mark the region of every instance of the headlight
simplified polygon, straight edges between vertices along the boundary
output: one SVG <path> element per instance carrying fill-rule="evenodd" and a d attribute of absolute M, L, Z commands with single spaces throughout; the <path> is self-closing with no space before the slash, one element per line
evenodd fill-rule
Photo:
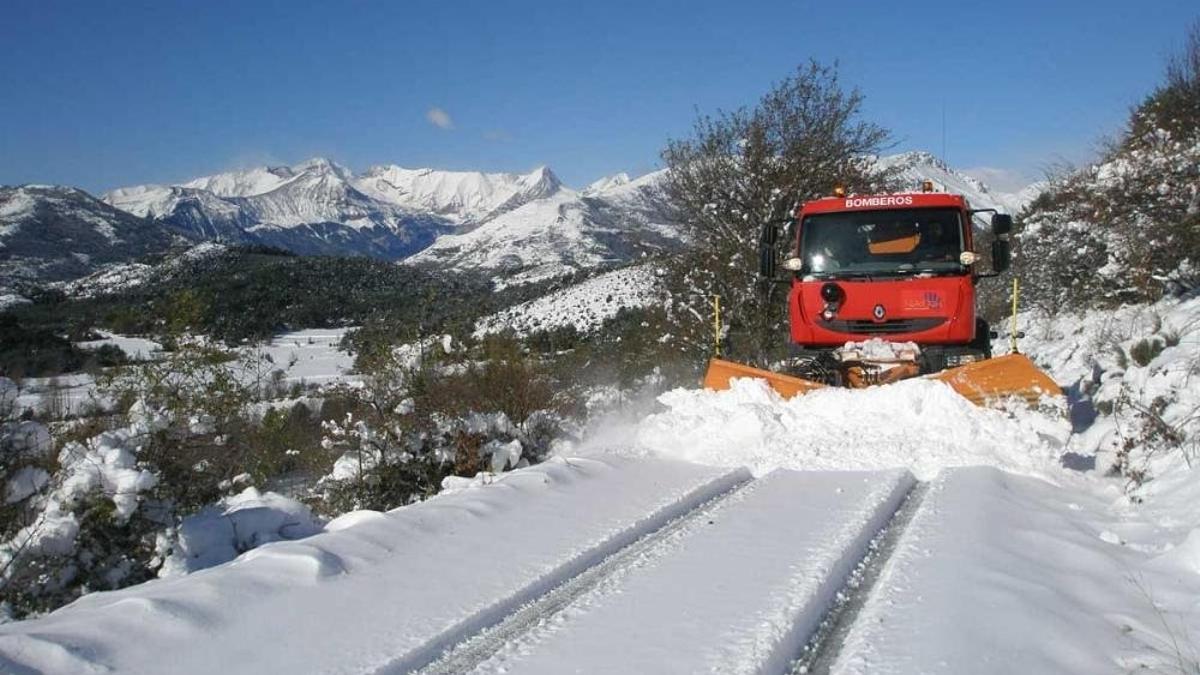
<path fill-rule="evenodd" d="M 833 304 L 840 304 L 844 299 L 845 295 L 843 289 L 835 283 L 830 282 L 822 285 L 820 292 L 821 297 L 828 303 Z"/>
<path fill-rule="evenodd" d="M 975 253 L 971 251 L 965 251 L 960 254 L 959 260 L 962 265 L 967 266 L 974 264 L 978 260 L 979 256 Z"/>
<path fill-rule="evenodd" d="M 783 264 L 784 268 L 791 271 L 799 271 L 803 265 L 802 259 L 798 257 L 793 257 L 785 260 Z"/>

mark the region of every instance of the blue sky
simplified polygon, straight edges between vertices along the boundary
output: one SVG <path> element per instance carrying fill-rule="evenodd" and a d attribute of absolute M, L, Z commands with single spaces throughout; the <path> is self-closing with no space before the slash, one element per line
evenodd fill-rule
<path fill-rule="evenodd" d="M 96 191 L 133 183 L 174 181 L 231 168 L 328 156 L 357 170 L 379 163 L 458 169 L 526 171 L 544 163 L 576 187 L 613 172 L 643 173 L 656 167 L 665 139 L 686 135 L 696 112 L 747 105 L 806 58 L 839 62 L 844 81 L 865 92 L 867 117 L 893 130 L 898 149 L 942 150 L 942 111 L 946 111 L 947 158 L 953 166 L 994 172 L 999 183 L 1018 183 L 1058 160 L 1085 161 L 1102 136 L 1118 131 L 1129 109 L 1158 82 L 1164 61 L 1200 13 L 1195 0 L 966 2 L 962 0 L 907 2 L 486 2 L 77 2 L 0 0 L 0 185 L 30 182 L 72 184 Z"/>

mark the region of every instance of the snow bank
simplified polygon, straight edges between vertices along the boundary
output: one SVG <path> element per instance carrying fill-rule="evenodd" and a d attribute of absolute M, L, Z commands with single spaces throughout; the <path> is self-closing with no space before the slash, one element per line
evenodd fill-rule
<path fill-rule="evenodd" d="M 1125 477 L 1138 500 L 1165 499 L 1172 503 L 1181 503 L 1175 492 L 1181 489 L 1190 495 L 1196 456 L 1200 450 L 1200 389 L 1194 384 L 1200 372 L 1200 297 L 1185 299 L 1168 298 L 1151 305 L 1138 305 L 1046 318 L 1032 311 L 1019 315 L 1019 327 L 1026 335 L 1019 346 L 1032 354 L 1067 391 L 1072 403 L 1071 417 L 1076 432 L 1067 448 L 1073 455 L 1094 460 L 1095 468 L 1103 474 L 1114 468 Z M 1000 340 L 996 346 L 1007 352 L 1006 341 Z"/>
<path fill-rule="evenodd" d="M 637 428 L 633 453 L 656 455 L 721 466 L 747 466 L 758 476 L 776 468 L 805 469 L 864 470 L 907 467 L 920 479 L 927 480 L 946 467 L 984 464 L 1026 474 L 1050 475 L 1058 471 L 1060 453 L 1071 429 L 1064 419 L 1018 408 L 1002 411 L 977 407 L 940 382 L 915 379 L 889 386 L 855 390 L 829 388 L 785 401 L 760 379 L 737 379 L 730 390 L 719 392 L 694 389 L 676 389 L 658 397 L 667 410 L 647 417 Z"/>
<path fill-rule="evenodd" d="M 249 486 L 241 493 L 228 497 L 192 516 L 185 518 L 179 528 L 177 543 L 159 573 L 160 577 L 180 576 L 232 560 L 242 553 L 268 543 L 304 538 L 321 532 L 322 524 L 303 503 L 272 492 L 262 493 Z"/>
<path fill-rule="evenodd" d="M 18 461 L 46 457 L 52 451 L 52 440 L 48 429 L 40 423 L 33 421 L 22 421 L 0 425 L 0 449 L 7 454 L 3 459 L 10 461 Z M 16 401 L 14 388 L 0 391 L 0 398 Z M 5 386 L 0 382 L 0 387 Z"/>

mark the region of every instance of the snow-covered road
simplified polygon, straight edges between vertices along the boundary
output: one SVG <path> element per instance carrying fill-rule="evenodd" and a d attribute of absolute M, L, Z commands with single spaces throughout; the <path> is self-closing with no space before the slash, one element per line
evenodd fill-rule
<path fill-rule="evenodd" d="M 301 541 L 266 545 L 224 566 L 115 592 L 92 594 L 47 617 L 0 626 L 0 672 L 259 673 L 461 673 L 784 673 L 808 663 L 840 673 L 1014 672 L 1119 672 L 1118 664 L 1090 642 L 1120 640 L 1121 624 L 1107 615 L 1112 595 L 1130 596 L 1136 589 L 1094 589 L 1111 575 L 1074 578 L 1070 567 L 1044 561 L 1083 557 L 1089 571 L 1129 565 L 1122 553 L 1096 549 L 1095 524 L 1055 499 L 1055 485 L 986 467 L 948 470 L 926 486 L 909 519 L 893 519 L 916 483 L 908 471 L 773 471 L 755 479 L 744 469 L 718 469 L 669 459 L 607 456 L 587 459 L 559 459 L 388 513 L 361 512 L 338 519 L 324 533 Z M 880 574 L 862 575 L 863 560 L 872 559 Z M 891 523 L 890 544 L 880 549 L 880 536 Z"/>
<path fill-rule="evenodd" d="M 45 618 L 0 626 L 0 670 L 16 672 L 161 672 L 167 657 L 173 673 L 248 672 L 501 672 L 782 672 L 801 653 L 856 566 L 915 483 L 908 471 L 804 472 L 780 470 L 753 481 L 745 469 L 718 469 L 672 460 L 610 456 L 604 459 L 557 460 L 391 513 L 350 514 L 309 540 L 266 545 L 230 564 L 177 579 L 162 580 L 117 592 L 92 594 Z"/>
<path fill-rule="evenodd" d="M 1153 630 L 1154 604 L 1139 609 L 1138 586 L 1111 583 L 1137 564 L 1135 553 L 1113 544 L 1093 504 L 1066 503 L 1052 484 L 988 467 L 949 469 L 927 484 L 908 519 L 892 519 L 916 483 L 909 471 L 774 471 L 755 479 L 744 469 L 716 469 L 674 459 L 613 457 L 558 459 L 390 513 L 350 513 L 307 540 L 266 545 L 225 566 L 115 592 L 92 594 L 44 618 L 0 625 L 0 672 L 346 673 L 455 672 L 502 673 L 678 673 L 705 672 L 782 673 L 808 663 L 840 673 L 1013 672 L 1120 672 L 1141 663 L 1137 631 Z M 1168 575 L 1142 578 L 1168 599 L 1196 590 L 1191 578 Z M 879 575 L 862 575 L 863 561 L 873 556 Z M 890 544 L 879 549 L 880 534 L 891 522 Z M 1128 645 L 1127 658 L 1113 658 L 1113 645 Z"/>
<path fill-rule="evenodd" d="M 782 672 L 803 648 L 873 538 L 887 522 L 914 482 L 904 471 L 805 473 L 780 469 L 688 517 L 686 525 L 653 542 L 606 572 L 605 577 L 565 606 L 541 615 L 524 633 L 490 648 L 491 658 L 482 664 L 469 664 L 451 655 L 439 670 L 462 673 L 474 665 L 479 673 L 559 673 L 584 671 L 601 673 L 698 672 L 743 673 Z"/>
<path fill-rule="evenodd" d="M 468 665 L 482 672 L 564 672 L 580 667 L 599 672 L 779 672 L 802 650 L 849 574 L 915 482 L 908 472 L 775 472 L 753 482 L 745 469 L 715 469 L 672 460 L 613 457 L 555 461 L 388 514 L 366 513 L 343 517 L 320 535 L 305 540 L 264 546 L 226 566 L 117 592 L 92 594 L 45 618 L 0 626 L 0 670 L 46 672 L 161 672 L 167 654 L 174 673 L 249 672 L 409 672 L 429 665 L 456 645 L 433 669 L 459 673 Z M 483 660 L 473 641 L 490 645 Z"/>

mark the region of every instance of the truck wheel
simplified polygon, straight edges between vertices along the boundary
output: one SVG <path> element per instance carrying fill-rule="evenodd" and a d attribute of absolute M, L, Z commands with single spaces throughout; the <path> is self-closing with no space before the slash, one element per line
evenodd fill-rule
<path fill-rule="evenodd" d="M 973 348 L 977 349 L 983 353 L 985 359 L 992 359 L 992 345 L 990 335 L 990 325 L 986 320 L 976 318 L 975 337 L 971 344 Z"/>

